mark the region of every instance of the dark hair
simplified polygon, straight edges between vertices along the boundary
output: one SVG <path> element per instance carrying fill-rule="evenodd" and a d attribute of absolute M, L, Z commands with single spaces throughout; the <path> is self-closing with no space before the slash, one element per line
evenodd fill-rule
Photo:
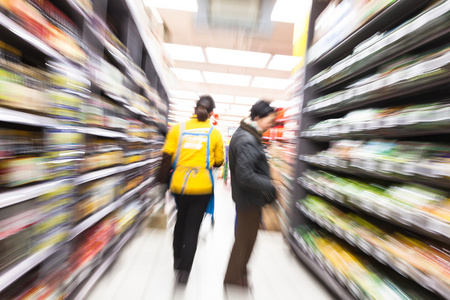
<path fill-rule="evenodd" d="M 270 106 L 270 102 L 266 101 L 268 100 L 261 99 L 256 102 L 252 107 L 250 111 L 251 120 L 255 120 L 256 117 L 263 118 L 269 115 L 270 114 L 275 112 L 274 108 Z"/>
<path fill-rule="evenodd" d="M 195 110 L 198 120 L 202 122 L 207 120 L 209 116 L 209 113 L 212 112 L 215 107 L 215 103 L 212 97 L 210 96 L 201 96 L 197 103 Z"/>

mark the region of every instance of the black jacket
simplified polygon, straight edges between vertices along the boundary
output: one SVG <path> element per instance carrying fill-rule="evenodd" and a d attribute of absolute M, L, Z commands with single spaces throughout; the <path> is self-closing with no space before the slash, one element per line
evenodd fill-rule
<path fill-rule="evenodd" d="M 237 206 L 263 206 L 270 201 L 275 200 L 276 190 L 271 181 L 269 164 L 261 141 L 261 135 L 253 128 L 245 123 L 241 122 L 241 126 L 235 132 L 230 142 L 229 151 L 229 162 L 231 179 L 232 197 Z"/>

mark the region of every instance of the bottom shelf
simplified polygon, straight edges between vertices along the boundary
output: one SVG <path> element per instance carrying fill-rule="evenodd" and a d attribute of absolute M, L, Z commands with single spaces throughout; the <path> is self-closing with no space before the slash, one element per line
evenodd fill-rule
<path fill-rule="evenodd" d="M 346 288 L 337 281 L 332 275 L 319 265 L 319 263 L 312 258 L 305 252 L 303 250 L 300 244 L 298 235 L 290 228 L 290 234 L 288 239 L 291 247 L 300 260 L 302 262 L 306 265 L 311 272 L 315 274 L 320 281 L 322 281 L 327 288 L 340 299 L 356 299 Z"/>
<path fill-rule="evenodd" d="M 85 299 L 89 293 L 96 283 L 108 269 L 116 259 L 122 249 L 131 238 L 136 234 L 139 229 L 142 219 L 136 221 L 137 224 L 130 230 L 125 235 L 122 240 L 120 240 L 115 248 L 108 257 L 93 270 L 83 283 L 81 283 L 77 290 L 73 292 L 69 298 L 71 299 L 80 300 Z"/>

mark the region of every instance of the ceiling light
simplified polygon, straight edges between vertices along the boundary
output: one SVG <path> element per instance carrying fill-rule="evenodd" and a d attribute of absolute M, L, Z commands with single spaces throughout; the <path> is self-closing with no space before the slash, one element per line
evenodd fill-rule
<path fill-rule="evenodd" d="M 198 10 L 197 0 L 144 0 L 144 3 L 146 6 L 160 8 L 175 10 L 194 12 L 197 12 Z"/>
<path fill-rule="evenodd" d="M 312 0 L 277 0 L 271 15 L 271 20 L 275 22 L 296 23 L 303 19 L 310 11 L 312 3 Z"/>
<path fill-rule="evenodd" d="M 292 102 L 288 101 L 276 100 L 271 103 L 271 107 L 272 106 L 276 108 L 285 108 L 290 106 L 288 105 Z"/>
<path fill-rule="evenodd" d="M 287 87 L 293 83 L 293 79 L 268 78 L 270 77 L 255 77 L 253 80 L 251 87 L 273 89 L 283 90 L 287 89 Z"/>
<path fill-rule="evenodd" d="M 234 96 L 230 95 L 216 94 L 211 94 L 211 96 L 215 101 L 216 102 L 230 103 L 234 103 Z"/>
<path fill-rule="evenodd" d="M 198 82 L 204 82 L 203 76 L 199 70 L 185 69 L 175 68 L 171 68 L 171 70 L 179 80 L 183 81 Z"/>
<path fill-rule="evenodd" d="M 250 111 L 251 107 L 252 106 L 238 105 L 231 105 L 231 110 L 240 111 L 247 113 Z"/>
<path fill-rule="evenodd" d="M 218 64 L 237 66 L 259 68 L 265 68 L 266 65 L 272 54 L 257 52 L 245 51 L 216 48 L 207 47 L 205 50 L 209 63 Z"/>
<path fill-rule="evenodd" d="M 238 86 L 248 86 L 250 82 L 251 78 L 251 76 L 247 75 L 242 75 L 226 73 L 208 72 L 204 71 L 206 72 L 203 72 L 205 79 L 207 83 L 216 84 L 220 84 Z"/>
<path fill-rule="evenodd" d="M 177 60 L 184 61 L 201 62 L 205 62 L 205 58 L 201 47 L 184 45 L 174 44 L 170 44 L 166 43 L 165 42 L 164 47 L 169 54 L 172 59 Z"/>
<path fill-rule="evenodd" d="M 274 55 L 271 60 L 268 66 L 268 69 L 277 70 L 288 71 L 292 71 L 293 68 L 301 62 L 302 58 L 302 57 L 283 55 Z"/>
<path fill-rule="evenodd" d="M 235 99 L 235 103 L 237 104 L 252 105 L 256 103 L 260 98 L 256 97 L 252 97 L 236 96 Z"/>
<path fill-rule="evenodd" d="M 182 105 L 176 104 L 170 104 L 170 111 L 178 111 L 193 112 L 194 110 L 195 109 L 191 106 Z"/>
<path fill-rule="evenodd" d="M 215 105 L 216 106 L 215 110 L 217 113 L 217 109 L 224 111 L 229 110 L 230 108 L 229 104 L 217 103 L 217 101 L 214 102 L 216 102 Z"/>
<path fill-rule="evenodd" d="M 220 120 L 228 121 L 239 122 L 243 119 L 239 117 L 227 116 L 220 116 Z"/>
<path fill-rule="evenodd" d="M 170 93 L 169 91 L 170 96 L 174 98 L 183 99 L 198 100 L 199 98 L 199 96 L 194 92 L 188 91 L 170 90 Z"/>

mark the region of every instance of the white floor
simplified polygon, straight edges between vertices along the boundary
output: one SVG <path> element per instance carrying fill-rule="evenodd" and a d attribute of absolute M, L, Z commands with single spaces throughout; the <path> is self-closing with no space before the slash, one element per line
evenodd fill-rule
<path fill-rule="evenodd" d="M 216 222 L 214 229 L 210 227 L 209 219 L 205 220 L 201 232 L 195 260 L 189 281 L 186 286 L 178 286 L 175 282 L 175 274 L 172 268 L 173 264 L 172 255 L 172 229 L 160 230 L 143 228 L 137 235 L 123 250 L 116 262 L 92 290 L 88 298 L 93 300 L 102 299 L 120 300 L 124 299 L 191 300 L 237 300 L 246 299 L 263 300 L 280 299 L 284 300 L 297 299 L 304 299 L 325 300 L 333 298 L 328 292 L 297 260 L 291 253 L 288 246 L 279 233 L 260 231 L 249 267 L 249 279 L 252 286 L 251 290 L 235 287 L 223 287 L 223 278 L 233 242 L 234 210 L 234 205 L 231 199 L 229 188 L 220 181 L 216 184 L 216 210 L 215 214 Z"/>

